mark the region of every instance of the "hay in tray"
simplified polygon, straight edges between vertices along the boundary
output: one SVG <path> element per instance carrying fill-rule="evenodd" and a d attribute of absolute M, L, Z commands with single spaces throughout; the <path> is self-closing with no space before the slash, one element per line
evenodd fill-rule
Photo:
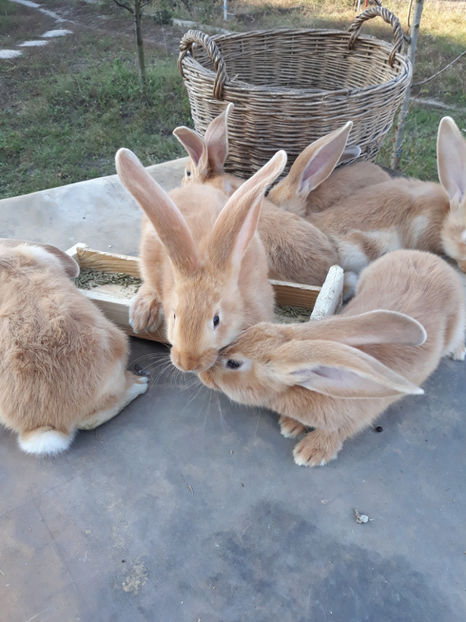
<path fill-rule="evenodd" d="M 274 318 L 277 323 L 294 323 L 305 322 L 309 321 L 312 311 L 312 309 L 293 306 L 285 305 L 276 305 L 274 311 Z"/>
<path fill-rule="evenodd" d="M 81 269 L 79 276 L 75 280 L 76 286 L 80 289 L 106 291 L 125 298 L 131 298 L 136 294 L 143 280 L 125 273 L 117 272 L 106 272 L 90 269 Z"/>

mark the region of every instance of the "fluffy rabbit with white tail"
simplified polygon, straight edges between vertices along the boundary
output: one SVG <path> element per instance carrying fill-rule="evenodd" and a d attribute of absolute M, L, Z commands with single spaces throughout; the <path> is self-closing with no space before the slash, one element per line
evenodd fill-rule
<path fill-rule="evenodd" d="M 313 428 L 293 449 L 296 464 L 310 466 L 323 465 L 336 457 L 344 441 L 369 425 L 391 404 L 407 394 L 423 394 L 419 386 L 433 372 L 444 355 L 451 354 L 455 359 L 464 360 L 464 338 L 465 310 L 462 284 L 457 272 L 442 259 L 432 254 L 419 251 L 399 250 L 381 257 L 362 272 L 354 298 L 340 314 L 327 319 L 300 324 L 282 325 L 261 323 L 246 330 L 237 341 L 223 350 L 215 366 L 199 376 L 206 385 L 224 392 L 232 399 L 244 404 L 267 407 L 279 413 L 282 435 L 292 437 L 304 433 L 309 426 Z"/>
<path fill-rule="evenodd" d="M 0 422 L 18 434 L 19 447 L 24 451 L 33 454 L 56 454 L 68 448 L 77 429 L 93 429 L 116 415 L 132 400 L 147 389 L 147 378 L 139 377 L 126 370 L 129 347 L 127 337 L 115 326 L 84 296 L 79 292 L 70 279 L 79 275 L 79 267 L 73 259 L 53 246 L 0 239 L 0 341 L 2 353 L 0 364 Z"/>
<path fill-rule="evenodd" d="M 228 199 L 224 193 L 214 188 L 198 184 L 173 190 L 169 195 L 153 180 L 133 153 L 125 148 L 116 153 L 116 168 L 121 181 L 138 202 L 144 212 L 140 253 L 143 284 L 131 305 L 130 320 L 135 331 L 150 331 L 156 329 L 164 316 L 168 340 L 172 345 L 170 357 L 174 365 L 183 371 L 202 371 L 214 364 L 219 350 L 231 342 L 247 327 L 259 321 L 271 319 L 273 315 L 273 291 L 267 276 L 268 271 L 265 250 L 256 232 L 263 196 L 267 188 L 283 170 L 286 162 L 285 151 L 277 152 L 274 157 Z"/>

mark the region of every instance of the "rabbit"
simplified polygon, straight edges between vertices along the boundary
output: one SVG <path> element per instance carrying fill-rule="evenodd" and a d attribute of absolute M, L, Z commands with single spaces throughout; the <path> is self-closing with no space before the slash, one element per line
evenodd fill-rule
<path fill-rule="evenodd" d="M 146 391 L 148 380 L 125 370 L 128 357 L 128 340 L 125 334 L 110 322 L 92 302 L 79 292 L 70 279 L 79 275 L 79 266 L 71 257 L 53 246 L 12 240 L 0 239 L 0 342 L 2 346 L 0 369 L 0 423 L 18 434 L 18 445 L 24 452 L 37 455 L 52 455 L 66 450 L 70 445 L 77 429 L 93 429 L 116 415 L 136 397 Z"/>
<path fill-rule="evenodd" d="M 280 209 L 267 199 L 264 199 L 258 226 L 258 232 L 266 250 L 270 278 L 297 282 L 315 286 L 323 284 L 330 266 L 340 262 L 335 243 L 323 232 L 297 215 Z M 233 104 L 229 104 L 223 113 L 211 122 L 203 139 L 190 129 L 182 127 L 174 129 L 174 133 L 190 154 L 183 183 L 192 187 L 198 183 L 207 184 L 229 195 L 240 187 L 243 182 L 241 178 L 223 172 L 223 165 L 228 153 L 227 115 Z"/>
<path fill-rule="evenodd" d="M 182 371 L 201 372 L 215 363 L 219 349 L 229 344 L 247 327 L 259 321 L 272 318 L 274 302 L 273 289 L 267 278 L 268 269 L 265 251 L 256 231 L 263 195 L 267 187 L 282 171 L 286 162 L 286 153 L 282 151 L 276 153 L 274 157 L 228 199 L 224 193 L 214 188 L 199 184 L 178 188 L 168 194 L 153 180 L 133 153 L 125 148 L 116 153 L 116 168 L 122 183 L 138 202 L 144 213 L 141 242 L 141 269 L 143 284 L 130 306 L 130 321 L 135 332 L 156 330 L 164 316 L 167 337 L 172 346 L 170 355 L 172 363 Z"/>
<path fill-rule="evenodd" d="M 269 192 L 268 199 L 279 207 L 305 218 L 325 210 L 364 188 L 391 180 L 390 175 L 379 166 L 367 161 L 360 161 L 344 166 L 334 167 L 361 154 L 360 147 L 345 147 L 352 125 L 350 120 L 345 125 L 313 142 L 301 152 L 294 162 L 287 176 L 278 182 Z"/>
<path fill-rule="evenodd" d="M 249 328 L 233 343 L 222 351 L 216 364 L 199 377 L 209 387 L 222 391 L 233 400 L 250 405 L 267 407 L 279 413 L 282 434 L 287 437 L 295 437 L 305 432 L 308 425 L 314 428 L 293 449 L 296 464 L 310 466 L 323 465 L 336 457 L 344 441 L 369 425 L 391 404 L 407 394 L 419 395 L 424 392 L 419 386 L 436 368 L 442 356 L 450 353 L 455 359 L 464 360 L 465 309 L 462 285 L 459 274 L 441 258 L 433 254 L 414 250 L 397 250 L 376 260 L 362 272 L 355 297 L 338 315 L 301 324 L 284 325 L 261 323 Z"/>
<path fill-rule="evenodd" d="M 347 272 L 345 277 L 347 284 L 370 262 L 382 254 L 400 248 L 424 250 L 446 255 L 455 260 L 462 271 L 466 271 L 466 142 L 452 118 L 444 116 L 439 125 L 437 145 L 437 159 L 440 184 L 413 179 L 397 178 L 361 189 L 345 199 L 321 212 L 308 214 L 308 220 L 331 238 L 335 242 L 340 259 L 340 264 Z"/>
<path fill-rule="evenodd" d="M 320 211 L 363 187 L 389 180 L 390 176 L 381 167 L 369 162 L 357 162 L 335 169 L 335 165 L 344 163 L 359 156 L 361 152 L 360 147 L 345 145 L 353 124 L 350 120 L 345 125 L 312 143 L 299 155 L 293 164 L 288 175 L 269 191 L 268 197 L 274 204 L 298 215 L 305 217 L 307 213 Z M 243 183 L 242 178 L 224 171 L 224 164 L 228 155 L 228 117 L 234 105 L 230 102 L 223 112 L 210 123 L 203 138 L 191 129 L 184 126 L 176 127 L 173 134 L 185 148 L 189 156 L 185 171 L 183 183 L 208 183 L 222 190 L 229 195 Z"/>

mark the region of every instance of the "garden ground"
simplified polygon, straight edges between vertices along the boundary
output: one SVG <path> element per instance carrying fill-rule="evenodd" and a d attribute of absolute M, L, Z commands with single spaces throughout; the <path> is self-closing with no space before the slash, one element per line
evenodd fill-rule
<path fill-rule="evenodd" d="M 12 196 L 115 172 L 113 158 L 117 148 L 123 145 L 135 150 L 145 164 L 159 162 L 185 154 L 170 132 L 179 124 L 192 124 L 187 100 L 176 66 L 177 44 L 185 29 L 156 23 L 153 16 L 147 14 L 143 24 L 148 77 L 146 96 L 141 96 L 135 63 L 135 48 L 130 15 L 110 0 L 90 3 L 71 0 L 42 0 L 41 7 L 59 14 L 61 22 L 28 6 L 7 0 L 0 0 L 0 49 L 22 50 L 22 56 L 0 60 L 0 197 Z M 175 6 L 174 14 L 223 27 L 246 30 L 264 27 L 291 26 L 347 27 L 355 14 L 353 2 L 332 2 L 271 0 L 265 5 L 257 0 L 248 2 L 239 0 L 228 3 L 234 16 L 225 24 L 221 21 L 221 2 L 167 3 Z M 446 104 L 445 110 L 411 104 L 401 165 L 403 173 L 426 179 L 436 179 L 435 139 L 438 123 L 443 114 L 451 114 L 462 128 L 465 122 L 464 58 L 432 81 L 412 91 L 417 97 L 434 99 Z M 414 82 L 427 78 L 462 52 L 466 44 L 466 2 L 426 2 L 422 24 Z M 69 29 L 73 34 L 53 39 L 45 47 L 17 48 L 22 41 L 39 39 L 44 32 L 54 28 Z M 388 38 L 392 35 L 386 25 L 366 24 L 364 31 Z M 398 13 L 406 28 L 406 3 L 394 1 L 383 3 Z M 380 163 L 388 165 L 391 145 L 389 138 L 380 155 Z"/>

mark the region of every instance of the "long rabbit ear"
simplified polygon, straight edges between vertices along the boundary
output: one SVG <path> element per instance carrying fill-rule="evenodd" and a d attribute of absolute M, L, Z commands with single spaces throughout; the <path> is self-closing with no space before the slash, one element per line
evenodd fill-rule
<path fill-rule="evenodd" d="M 186 150 L 199 176 L 207 176 L 209 167 L 208 160 L 208 153 L 207 146 L 204 139 L 199 136 L 194 130 L 184 126 L 179 126 L 172 131 L 174 135 Z"/>
<path fill-rule="evenodd" d="M 349 134 L 353 125 L 352 121 L 348 121 L 344 126 L 317 140 L 304 149 L 294 162 L 290 170 L 287 178 L 289 186 L 292 187 L 295 194 L 305 198 L 310 192 L 321 184 L 324 180 L 328 178 L 336 166 L 344 151 Z"/>
<path fill-rule="evenodd" d="M 0 238 L 0 250 L 2 246 L 4 247 L 11 248 L 19 246 L 25 246 L 33 248 L 37 247 L 46 251 L 57 259 L 58 259 L 65 273 L 71 278 L 76 278 L 80 272 L 79 264 L 65 252 L 52 245 L 7 238 Z M 47 256 L 44 253 L 43 257 L 45 260 Z"/>
<path fill-rule="evenodd" d="M 229 199 L 217 218 L 210 237 L 208 249 L 209 257 L 216 267 L 221 270 L 233 269 L 237 275 L 241 265 L 243 256 L 256 230 L 259 217 L 262 200 L 267 187 L 280 175 L 285 166 L 287 157 L 283 150 L 276 153 L 269 162 L 260 169 L 248 180 L 241 185 Z"/>
<path fill-rule="evenodd" d="M 199 260 L 196 246 L 191 233 L 183 216 L 171 198 L 147 172 L 133 152 L 124 148 L 117 150 L 115 159 L 117 173 L 122 183 L 139 204 L 151 222 L 165 247 L 168 255 L 176 269 L 183 273 L 191 273 L 199 267 Z"/>
<path fill-rule="evenodd" d="M 338 398 L 379 398 L 396 396 L 402 394 L 423 394 L 423 390 L 389 368 L 373 357 L 357 349 L 344 344 L 321 340 L 310 340 L 308 341 L 291 341 L 277 349 L 273 357 L 274 361 L 278 361 L 278 378 L 290 385 L 297 385 L 328 396 Z"/>
<path fill-rule="evenodd" d="M 442 118 L 439 125 L 437 143 L 437 162 L 439 179 L 441 184 L 448 194 L 450 201 L 450 205 L 452 209 L 457 208 L 464 204 L 466 197 L 466 142 L 457 126 L 452 118 L 447 116 Z"/>
<path fill-rule="evenodd" d="M 323 339 L 355 346 L 387 343 L 411 345 L 422 345 L 427 337 L 424 327 L 415 319 L 408 315 L 399 312 L 388 310 L 374 310 L 369 312 L 356 315 L 340 315 L 317 321 L 310 321 L 293 328 L 293 333 L 304 339 Z"/>
<path fill-rule="evenodd" d="M 360 156 L 361 152 L 361 148 L 359 146 L 355 145 L 356 146 L 346 146 L 340 158 L 339 159 L 338 164 L 342 164 L 347 162 Z"/>
<path fill-rule="evenodd" d="M 224 164 L 228 154 L 228 116 L 233 108 L 233 104 L 229 103 L 223 112 L 210 123 L 205 133 L 204 138 L 207 148 L 209 165 L 211 173 L 222 173 Z"/>

